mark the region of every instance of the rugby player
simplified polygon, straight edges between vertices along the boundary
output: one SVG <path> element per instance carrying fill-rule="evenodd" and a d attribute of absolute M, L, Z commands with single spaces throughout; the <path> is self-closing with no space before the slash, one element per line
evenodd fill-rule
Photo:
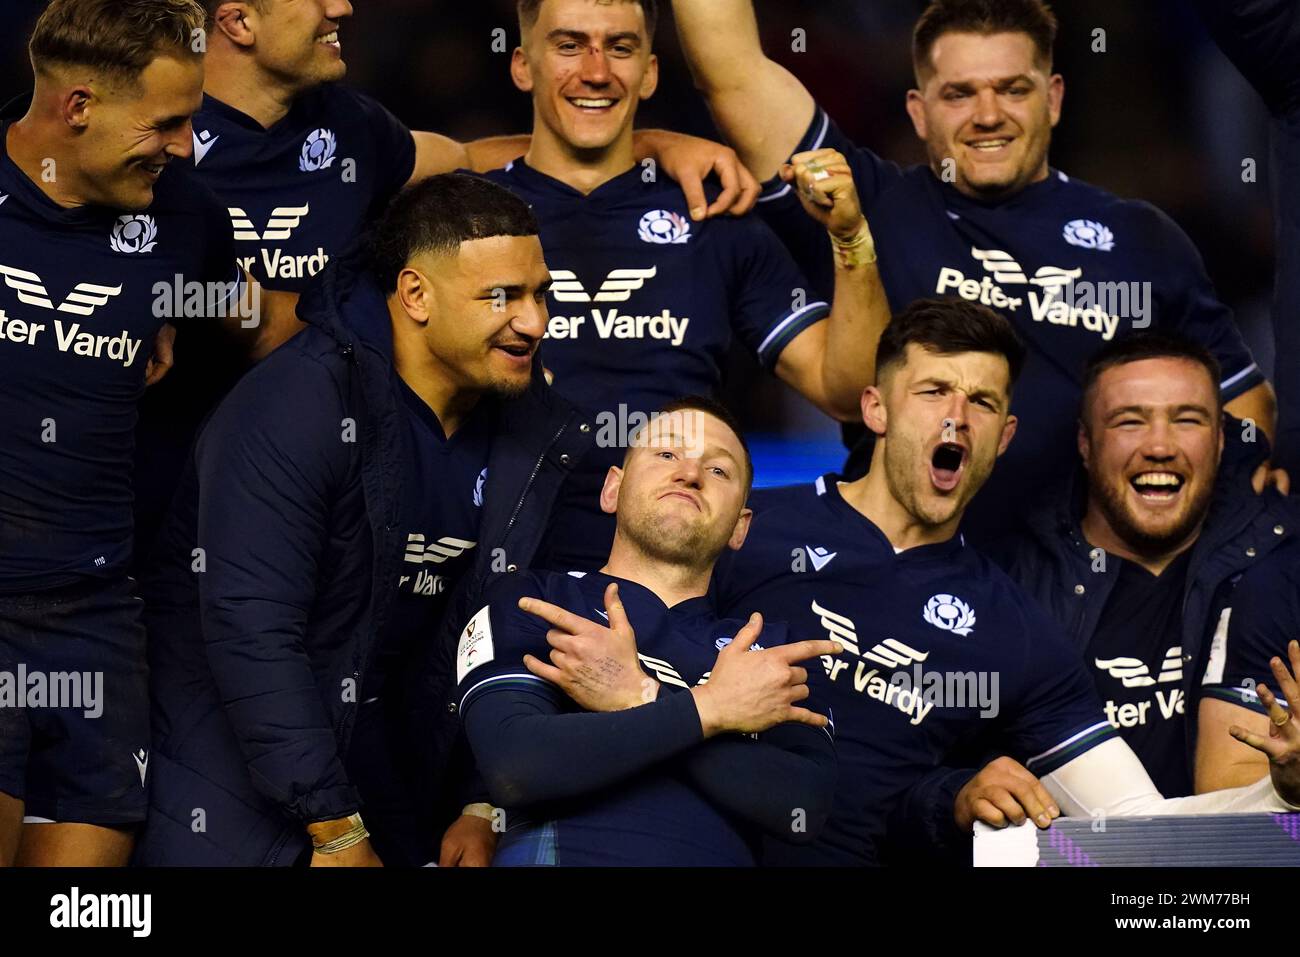
<path fill-rule="evenodd" d="M 1299 733 L 1289 734 L 1271 766 L 1272 777 L 1247 788 L 1165 800 L 1107 719 L 1082 660 L 1032 598 L 969 545 L 957 531 L 964 510 L 1017 430 L 1010 411 L 1011 389 L 1025 353 L 1008 320 L 984 306 L 958 300 L 921 300 L 894 316 L 878 346 L 878 383 L 863 394 L 863 419 L 877 437 L 869 473 L 852 483 L 828 474 L 810 485 L 757 491 L 752 497 L 753 521 L 744 549 L 726 554 L 714 576 L 719 608 L 731 613 L 751 608 L 801 634 L 822 633 L 844 647 L 825 659 L 840 771 L 832 813 L 818 841 L 805 847 L 772 843 L 765 852 L 767 863 L 861 864 L 879 862 L 888 818 L 901 794 L 927 773 L 968 749 L 995 749 L 1016 759 L 1042 778 L 1046 793 L 1031 815 L 1046 827 L 1055 811 L 1075 815 L 1295 809 L 1300 803 Z"/>
<path fill-rule="evenodd" d="M 827 154 L 805 177 L 814 197 L 803 202 L 822 244 L 837 251 L 833 306 L 807 293 L 809 286 L 778 239 L 757 217 L 692 223 L 677 188 L 638 167 L 631 140 L 638 105 L 656 91 L 659 64 L 651 49 L 659 11 L 655 0 L 519 0 L 521 44 L 514 53 L 510 71 L 516 87 L 532 96 L 535 120 L 528 154 L 489 176 L 526 199 L 538 213 L 547 260 L 556 280 L 550 292 L 551 319 L 542 356 L 560 393 L 598 416 L 597 445 L 566 490 L 543 561 L 547 568 L 592 570 L 606 559 L 615 522 L 597 506 L 607 468 L 618 464 L 632 424 L 678 395 L 716 393 L 728 344 L 738 338 L 767 368 L 832 417 L 856 419 L 858 396 L 871 379 L 870 348 L 888 316 L 867 224 L 859 208 L 849 169 L 841 157 Z"/>
<path fill-rule="evenodd" d="M 144 819 L 150 752 L 144 627 L 127 568 L 132 548 L 132 450 L 138 400 L 167 364 L 169 338 L 157 305 L 157 284 L 169 289 L 177 275 L 208 288 L 213 309 L 234 319 L 249 315 L 255 292 L 237 270 L 226 211 L 189 170 L 191 116 L 200 103 L 203 67 L 191 44 L 204 19 L 195 0 L 55 0 L 43 11 L 29 42 L 36 87 L 24 113 L 0 120 L 0 401 L 5 411 L 0 426 L 0 670 L 10 680 L 0 698 L 0 863 L 110 865 L 127 861 L 134 826 Z M 49 688 L 60 682 L 78 701 L 33 700 L 36 679 Z"/>
<path fill-rule="evenodd" d="M 936 0 L 915 26 L 913 55 L 917 87 L 908 93 L 907 112 L 929 155 L 929 165 L 906 170 L 849 141 L 796 77 L 763 54 L 751 0 L 673 0 L 679 34 L 696 80 L 722 132 L 756 176 L 769 181 L 759 207 L 821 291 L 827 289 L 830 264 L 822 239 L 804 220 L 793 180 L 809 157 L 829 148 L 847 157 L 879 246 L 884 286 L 895 312 L 914 299 L 946 295 L 979 302 L 1007 315 L 1030 349 L 1015 409 L 1020 435 L 969 510 L 965 531 L 987 541 L 1013 522 L 1021 504 L 1068 475 L 1073 465 L 1072 431 L 1085 359 L 1105 343 L 1141 328 L 1179 331 L 1206 345 L 1223 367 L 1222 391 L 1228 411 L 1274 436 L 1274 394 L 1244 344 L 1229 310 L 1217 299 L 1197 250 L 1174 222 L 1149 204 L 1119 198 L 1048 166 L 1051 133 L 1061 116 L 1065 81 L 1051 70 L 1056 20 L 1042 0 Z M 1271 475 L 1263 466 L 1253 477 L 1259 490 Z M 847 468 L 855 476 L 867 460 L 859 454 Z"/>
<path fill-rule="evenodd" d="M 591 442 L 590 427 L 546 385 L 534 355 L 545 330 L 547 273 L 533 216 L 510 192 L 473 176 L 450 174 L 427 179 L 398 195 L 374 231 L 368 270 L 348 256 L 332 263 L 298 306 L 308 328 L 257 366 L 236 385 L 203 429 L 175 508 L 159 541 L 166 560 L 147 590 L 155 732 L 150 815 L 138 855 L 144 864 L 346 865 L 421 864 L 438 859 L 436 808 L 422 804 L 412 758 L 428 751 L 438 773 L 459 725 L 454 719 L 413 729 L 408 702 L 431 700 L 445 718 L 456 632 L 473 611 L 486 578 L 530 561 L 563 474 Z M 193 808 L 207 809 L 203 828 L 194 827 Z"/>
<path fill-rule="evenodd" d="M 495 865 L 752 865 L 759 833 L 794 842 L 812 840 L 826 816 L 834 784 L 835 756 L 828 721 L 809 692 L 808 673 L 796 663 L 839 648 L 832 640 L 786 643 L 786 630 L 757 616 L 731 620 L 718 618 L 706 593 L 718 554 L 742 545 L 751 519 L 745 504 L 753 474 L 748 452 L 731 415 L 709 399 L 686 399 L 671 403 L 634 436 L 621 468 L 613 466 L 599 495 L 602 509 L 617 515 L 617 531 L 605 565 L 596 573 L 521 572 L 502 578 L 461 634 L 457 655 L 460 710 L 479 767 L 506 819 Z M 538 656 L 582 641 L 596 652 L 596 666 L 573 682 Z"/>

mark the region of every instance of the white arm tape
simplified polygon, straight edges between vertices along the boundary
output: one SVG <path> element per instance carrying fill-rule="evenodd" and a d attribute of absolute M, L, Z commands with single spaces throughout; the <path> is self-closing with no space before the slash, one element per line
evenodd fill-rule
<path fill-rule="evenodd" d="M 1042 778 L 1043 785 L 1056 800 L 1065 815 L 1083 817 L 1106 815 L 1115 816 L 1264 812 L 1282 813 L 1300 811 L 1300 807 L 1287 803 L 1277 794 L 1268 775 L 1253 785 L 1179 798 L 1163 798 L 1136 755 L 1122 739 L 1112 737 Z"/>

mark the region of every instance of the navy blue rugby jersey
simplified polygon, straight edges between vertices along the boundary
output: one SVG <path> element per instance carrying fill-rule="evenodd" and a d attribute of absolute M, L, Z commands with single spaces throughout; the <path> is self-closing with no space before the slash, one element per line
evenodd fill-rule
<path fill-rule="evenodd" d="M 834 639 L 845 647 L 840 655 L 821 659 L 829 679 L 826 693 L 835 717 L 840 774 L 832 814 L 818 841 L 809 847 L 772 846 L 769 864 L 877 864 L 888 816 L 902 792 L 951 755 L 996 749 L 1019 760 L 1037 775 L 1046 775 L 1114 734 L 1083 662 L 1029 596 L 960 537 L 896 553 L 883 532 L 841 497 L 833 474 L 806 485 L 756 491 L 750 503 L 755 515 L 745 546 L 724 556 L 714 576 L 719 610 L 736 618 L 758 611 L 805 637 Z"/>
<path fill-rule="evenodd" d="M 213 285 L 210 291 L 230 299 L 240 292 L 229 218 L 220 203 L 183 163 L 170 162 L 155 185 L 153 203 L 143 211 L 131 212 L 91 206 L 64 209 L 49 198 L 11 160 L 5 147 L 9 122 L 0 127 L 0 409 L 0 592 L 50 589 L 89 577 L 108 577 L 122 573 L 132 545 L 132 463 L 137 406 L 144 389 L 145 369 L 167 309 L 158 306 L 160 292 L 170 300 L 176 277 Z"/>
<path fill-rule="evenodd" d="M 551 550 L 550 567 L 592 569 L 602 565 L 613 537 L 613 518 L 600 513 L 597 498 L 608 466 L 621 464 L 630 421 L 656 411 L 669 401 L 689 394 L 715 395 L 721 383 L 723 359 L 734 337 L 744 343 L 770 371 L 784 348 L 806 328 L 829 315 L 828 303 L 808 293 L 809 286 L 782 243 L 758 217 L 721 217 L 693 223 L 679 185 L 665 176 L 646 183 L 640 165 L 586 194 L 535 170 L 520 159 L 486 177 L 512 190 L 531 205 L 539 221 L 545 258 L 554 282 L 548 297 L 550 321 L 540 355 L 555 377 L 553 388 L 595 417 L 597 443 L 567 484 L 552 524 L 563 533 Z"/>
<path fill-rule="evenodd" d="M 1228 309 L 1218 300 L 1197 249 L 1169 217 L 1148 203 L 1123 199 L 1052 169 L 1047 178 L 1002 201 L 984 202 L 967 197 L 922 165 L 904 170 L 851 142 L 820 108 L 797 151 L 834 147 L 847 157 L 878 247 L 881 273 L 891 307 L 897 311 L 919 298 L 958 297 L 988 305 L 1008 317 L 1027 344 L 1029 355 L 1011 406 L 1020 421 L 1017 436 L 968 510 L 964 530 L 980 539 L 1000 530 L 1023 500 L 1068 475 L 1076 460 L 1075 433 L 1084 363 L 1106 341 L 1146 328 L 1181 332 L 1206 346 L 1222 364 L 1224 399 L 1229 401 L 1264 381 Z M 819 293 L 831 288 L 834 267 L 821 230 L 811 229 L 793 188 L 777 180 L 768 183 L 758 209 L 785 241 Z"/>
<path fill-rule="evenodd" d="M 619 596 L 635 632 L 643 669 L 661 683 L 661 695 L 681 693 L 707 679 L 718 654 L 746 622 L 718 618 L 711 599 L 705 596 L 667 607 L 652 591 L 634 582 L 597 573 L 520 572 L 498 580 L 487 592 L 488 605 L 467 625 L 457 652 L 457 679 L 461 715 L 465 718 L 481 699 L 503 690 L 538 695 L 552 713 L 570 713 L 582 710 L 557 687 L 531 674 L 521 663 L 525 653 L 548 661 L 547 623 L 517 608 L 519 597 L 538 597 L 605 625 L 603 592 L 612 581 L 619 585 Z M 543 806 L 506 809 L 508 826 L 501 848 L 525 842 L 535 862 L 568 865 L 754 865 L 758 838 L 755 829 L 740 822 L 705 797 L 669 759 L 596 792 Z M 784 624 L 767 622 L 755 646 L 772 647 L 792 640 Z M 831 730 L 784 724 L 778 728 L 786 734 L 830 739 Z M 827 715 L 819 682 L 810 682 L 810 697 L 800 705 Z"/>
<path fill-rule="evenodd" d="M 365 225 L 410 178 L 415 165 L 415 146 L 410 130 L 372 98 L 338 84 L 327 84 L 300 95 L 285 116 L 269 128 L 208 94 L 193 121 L 195 170 L 229 208 L 240 262 L 266 288 L 300 293 L 324 266 L 359 237 Z"/>
<path fill-rule="evenodd" d="M 402 417 L 401 481 L 399 496 L 399 519 L 403 536 L 402 568 L 396 583 L 397 595 L 363 683 L 363 700 L 376 696 L 417 640 L 433 633 L 442 617 L 451 591 L 473 564 L 487 481 L 487 464 L 491 450 L 494 402 L 483 399 L 451 437 L 446 437 L 439 419 L 426 403 L 394 372 L 393 377 Z"/>

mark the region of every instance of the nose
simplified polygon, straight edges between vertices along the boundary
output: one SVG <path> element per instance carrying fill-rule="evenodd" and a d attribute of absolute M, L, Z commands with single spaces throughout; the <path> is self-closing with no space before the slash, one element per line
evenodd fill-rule
<path fill-rule="evenodd" d="M 602 49 L 594 46 L 588 48 L 583 57 L 580 79 L 589 85 L 596 86 L 602 86 L 610 82 L 611 76 L 608 59 Z"/>
<path fill-rule="evenodd" d="M 676 461 L 676 467 L 673 471 L 673 480 L 684 484 L 691 489 L 700 489 L 702 485 L 702 459 L 698 456 L 691 456 L 683 452 Z"/>
<path fill-rule="evenodd" d="M 1002 123 L 1003 115 L 1001 104 L 996 91 L 991 87 L 985 87 L 977 92 L 975 99 L 975 112 L 972 121 L 978 126 L 985 129 L 996 128 Z"/>
<path fill-rule="evenodd" d="M 189 159 L 193 153 L 193 133 L 192 120 L 187 119 L 174 136 L 170 138 L 164 148 L 164 152 L 170 156 L 181 159 Z"/>
<path fill-rule="evenodd" d="M 1178 449 L 1173 430 L 1170 423 L 1162 419 L 1155 419 L 1150 426 L 1142 446 L 1142 454 L 1146 459 L 1163 462 L 1171 460 L 1176 457 Z"/>
<path fill-rule="evenodd" d="M 950 431 L 956 433 L 966 431 L 968 424 L 969 398 L 963 393 L 954 391 L 948 396 L 948 400 L 941 425 L 941 432 L 946 433 Z M 942 442 L 948 439 L 941 439 Z"/>
<path fill-rule="evenodd" d="M 337 20 L 353 16 L 353 8 L 350 0 L 333 0 L 333 2 L 328 3 L 325 12 L 326 17 L 331 20 Z"/>
<path fill-rule="evenodd" d="M 540 301 L 532 296 L 525 296 L 520 298 L 520 305 L 511 317 L 510 326 L 512 330 L 521 336 L 536 340 L 541 339 L 545 334 L 549 320 L 549 316 L 544 296 Z"/>

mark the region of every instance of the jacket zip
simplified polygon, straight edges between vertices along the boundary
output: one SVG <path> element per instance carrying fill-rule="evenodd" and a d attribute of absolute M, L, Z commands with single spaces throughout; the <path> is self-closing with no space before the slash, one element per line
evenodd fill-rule
<path fill-rule="evenodd" d="M 571 412 L 539 456 L 526 483 L 523 491 L 510 517 L 501 538 L 502 543 L 507 538 L 522 508 L 527 495 L 549 452 L 555 445 L 569 426 L 574 414 Z"/>

